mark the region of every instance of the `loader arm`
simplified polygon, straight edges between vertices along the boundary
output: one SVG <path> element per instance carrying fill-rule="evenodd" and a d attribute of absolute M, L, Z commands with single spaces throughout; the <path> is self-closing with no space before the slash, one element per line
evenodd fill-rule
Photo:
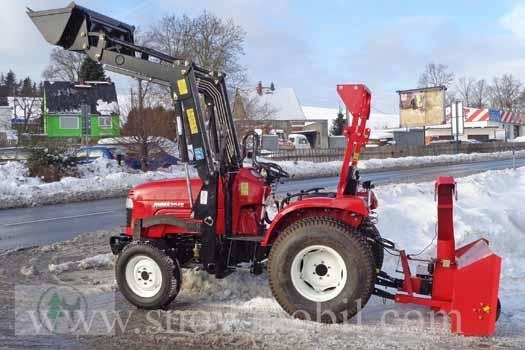
<path fill-rule="evenodd" d="M 202 230 L 203 254 L 209 261 L 204 261 L 205 267 L 215 254 L 215 237 L 219 187 L 224 191 L 225 223 L 225 231 L 232 233 L 232 188 L 236 174 L 242 166 L 242 161 L 225 84 L 225 74 L 205 69 L 190 61 L 167 55 L 163 53 L 134 43 L 134 27 L 72 3 L 64 8 L 41 11 L 28 10 L 28 15 L 48 42 L 70 51 L 83 52 L 95 61 L 105 65 L 107 70 L 170 87 L 176 113 L 178 142 L 181 160 L 185 163 L 193 163 L 203 184 L 196 201 L 192 205 L 194 219 L 203 221 Z M 203 95 L 207 112 L 205 116 L 199 94 Z M 193 152 L 193 159 L 189 159 L 188 152 L 190 144 Z M 188 192 L 188 196 L 192 201 L 192 195 Z"/>

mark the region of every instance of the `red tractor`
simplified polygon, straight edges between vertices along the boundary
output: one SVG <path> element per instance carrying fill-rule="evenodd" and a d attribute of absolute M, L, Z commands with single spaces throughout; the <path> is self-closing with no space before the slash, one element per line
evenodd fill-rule
<path fill-rule="evenodd" d="M 374 224 L 374 212 L 378 204 L 369 181 L 361 182 L 356 168 L 361 148 L 367 142 L 370 130 L 365 127 L 370 114 L 371 93 L 363 84 L 337 85 L 337 91 L 353 117 L 345 132 L 348 142 L 336 193 L 317 188 L 302 191 L 273 202 L 272 190 L 277 181 L 289 176 L 278 164 L 257 159 L 258 138 L 256 133 L 248 134 L 239 146 L 228 99 L 224 74 L 204 69 L 191 62 L 134 44 L 134 27 L 73 4 L 65 8 L 37 12 L 29 10 L 28 14 L 47 40 L 68 50 L 83 52 L 112 71 L 158 83 L 171 88 L 177 121 L 180 156 L 186 167 L 186 178 L 145 183 L 134 188 L 126 199 L 127 220 L 125 233 L 110 238 L 111 250 L 117 255 L 116 276 L 119 289 L 128 301 L 140 308 L 153 309 L 167 307 L 179 293 L 182 278 L 181 267 L 199 265 L 209 273 L 221 278 L 238 269 L 241 264 L 248 263 L 252 272 L 258 274 L 267 266 L 270 287 L 279 304 L 289 313 L 297 317 L 327 322 L 342 322 L 353 317 L 373 294 L 400 302 L 421 304 L 449 312 L 457 311 L 468 321 L 466 326 L 453 317 L 453 330 L 466 334 L 493 334 L 496 316 L 500 259 L 490 251 L 483 239 L 455 251 L 452 221 L 452 197 L 454 182 L 446 177 L 439 180 L 437 188 L 439 201 L 438 257 L 425 262 L 427 273 L 411 276 L 409 264 L 410 256 L 380 235 Z M 382 271 L 384 248 L 396 252 L 401 259 L 404 275 L 402 279 L 392 277 Z M 277 214 L 270 220 L 267 209 L 270 204 L 277 207 Z M 196 167 L 198 178 L 189 178 L 189 165 Z M 485 284 L 486 288 L 475 288 L 475 281 Z M 395 295 L 383 287 L 396 289 Z"/>

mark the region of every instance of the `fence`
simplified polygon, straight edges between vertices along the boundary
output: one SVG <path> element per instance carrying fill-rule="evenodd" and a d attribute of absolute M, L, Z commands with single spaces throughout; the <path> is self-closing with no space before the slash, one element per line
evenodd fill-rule
<path fill-rule="evenodd" d="M 360 159 L 373 159 L 396 158 L 410 156 L 432 156 L 444 154 L 456 154 L 456 144 L 435 144 L 426 146 L 393 146 L 374 147 L 362 148 Z M 329 161 L 342 160 L 345 149 L 298 149 L 296 150 L 285 150 L 279 151 L 265 157 L 275 160 L 300 160 L 318 162 L 325 162 Z M 488 142 L 490 143 L 470 144 L 463 143 L 459 145 L 459 153 L 486 153 L 507 151 L 514 150 L 525 150 L 525 143 Z"/>

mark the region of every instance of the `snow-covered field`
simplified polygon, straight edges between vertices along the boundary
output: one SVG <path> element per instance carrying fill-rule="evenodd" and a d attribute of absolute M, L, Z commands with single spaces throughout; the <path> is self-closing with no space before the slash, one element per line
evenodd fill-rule
<path fill-rule="evenodd" d="M 17 162 L 9 162 L 0 166 L 0 209 L 5 208 L 21 207 L 107 198 L 122 196 L 131 188 L 136 185 L 147 181 L 180 177 L 184 175 L 182 166 L 173 166 L 167 169 L 143 173 L 120 167 L 112 160 L 99 159 L 93 163 L 79 166 L 80 178 L 67 177 L 58 182 L 46 183 L 37 178 L 29 177 L 27 169 L 24 164 Z M 376 170 L 427 166 L 432 165 L 512 158 L 512 152 L 499 152 L 497 153 L 478 153 L 468 154 L 394 158 L 362 160 L 359 164 L 359 168 L 365 170 Z M 342 162 L 338 161 L 319 163 L 304 161 L 283 161 L 278 163 L 290 174 L 292 179 L 298 179 L 313 178 L 339 175 Z M 525 151 L 517 151 L 516 157 L 525 157 Z"/>
<path fill-rule="evenodd" d="M 135 311 L 129 331 L 110 337 L 92 337 L 22 340 L 0 334 L 0 341 L 7 345 L 34 346 L 40 343 L 52 347 L 61 344 L 67 347 L 78 342 L 89 348 L 126 347 L 146 349 L 167 346 L 174 348 L 221 348 L 228 347 L 281 349 L 288 348 L 317 349 L 321 348 L 392 349 L 481 349 L 485 348 L 514 349 L 523 348 L 525 344 L 525 250 L 523 243 L 525 224 L 525 169 L 491 171 L 458 179 L 459 200 L 455 205 L 455 226 L 458 245 L 483 237 L 489 238 L 492 249 L 504 258 L 500 292 L 502 311 L 495 336 L 480 338 L 449 334 L 447 317 L 433 318 L 426 308 L 398 305 L 373 297 L 357 319 L 348 325 L 325 325 L 292 319 L 283 312 L 272 297 L 264 275 L 255 277 L 245 272 L 237 272 L 220 281 L 198 270 L 185 270 L 183 277 L 183 290 L 168 310 L 159 312 L 161 318 L 176 320 L 170 331 L 156 333 L 148 331 L 145 311 Z M 12 288 L 12 283 L 27 284 L 49 283 L 58 284 L 88 284 L 99 288 L 99 293 L 113 296 L 114 280 L 107 238 L 112 232 L 100 232 L 80 236 L 70 241 L 33 249 L 0 255 L 0 271 L 4 277 L 0 283 L 0 288 Z M 416 253 L 427 247 L 435 235 L 436 205 L 434 201 L 434 183 L 379 185 L 376 192 L 380 202 L 378 227 L 383 236 L 396 242 L 410 253 Z M 4 289 L 0 294 L 0 307 L 8 310 L 13 296 Z M 386 271 L 395 271 L 398 262 L 396 258 L 387 255 Z M 117 309 L 134 311 L 117 292 Z M 433 256 L 434 244 L 420 257 Z M 423 317 L 414 317 L 414 311 L 419 312 Z M 0 330 L 9 319 L 3 319 Z M 387 310 L 390 316 L 382 320 Z"/>

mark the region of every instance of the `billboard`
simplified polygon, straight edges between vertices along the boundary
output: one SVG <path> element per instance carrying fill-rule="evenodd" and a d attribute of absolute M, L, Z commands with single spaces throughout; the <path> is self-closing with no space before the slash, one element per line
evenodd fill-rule
<path fill-rule="evenodd" d="M 446 87 L 442 86 L 437 87 L 398 91 L 400 99 L 400 121 L 401 127 L 418 127 L 422 126 L 443 124 L 445 120 L 445 95 Z"/>

